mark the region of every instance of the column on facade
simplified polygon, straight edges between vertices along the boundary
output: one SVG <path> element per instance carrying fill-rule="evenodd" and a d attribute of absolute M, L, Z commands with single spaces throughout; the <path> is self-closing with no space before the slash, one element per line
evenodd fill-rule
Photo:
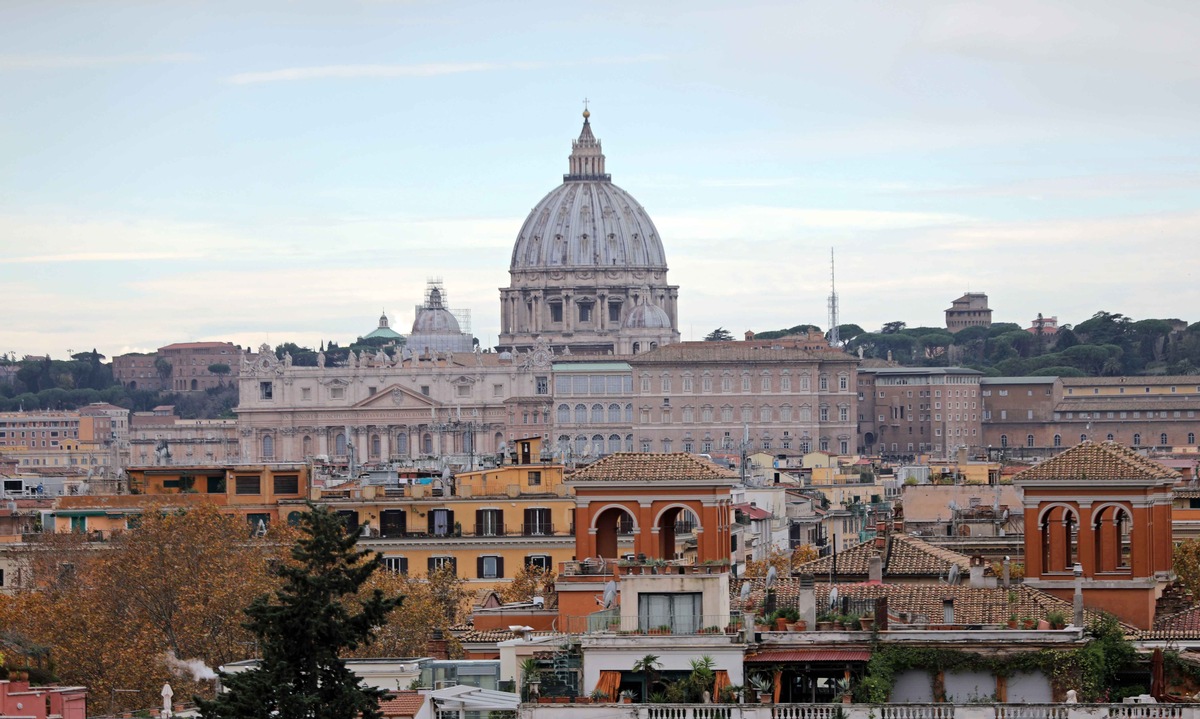
<path fill-rule="evenodd" d="M 1080 506 L 1077 530 L 1076 555 L 1075 561 L 1079 562 L 1084 569 L 1084 576 L 1094 578 L 1098 569 L 1097 542 L 1091 519 L 1092 506 Z M 1072 566 L 1066 568 L 1071 571 Z"/>

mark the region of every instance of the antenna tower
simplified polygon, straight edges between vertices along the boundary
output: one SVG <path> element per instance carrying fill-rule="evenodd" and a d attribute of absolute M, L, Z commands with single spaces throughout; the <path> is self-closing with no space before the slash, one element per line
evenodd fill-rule
<path fill-rule="evenodd" d="M 839 324 L 838 296 L 836 292 L 835 279 L 834 250 L 831 246 L 831 293 L 828 300 L 829 322 L 830 327 L 829 334 L 829 342 L 831 347 L 836 347 L 840 345 Z"/>

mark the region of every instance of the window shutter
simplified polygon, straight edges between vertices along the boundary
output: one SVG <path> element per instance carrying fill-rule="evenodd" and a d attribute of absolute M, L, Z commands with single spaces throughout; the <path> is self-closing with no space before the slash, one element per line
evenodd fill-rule
<path fill-rule="evenodd" d="M 428 534 L 431 536 L 435 534 L 435 522 L 436 510 L 429 510 L 427 515 L 428 527 Z"/>
<path fill-rule="evenodd" d="M 447 510 L 447 520 L 446 524 L 447 528 L 447 534 L 453 535 L 455 527 L 455 514 L 453 510 Z"/>
<path fill-rule="evenodd" d="M 485 578 L 484 557 L 480 556 L 477 559 L 477 578 Z"/>
<path fill-rule="evenodd" d="M 400 573 L 404 575 L 408 575 L 408 560 L 405 556 L 399 559 L 400 569 Z"/>
<path fill-rule="evenodd" d="M 475 523 L 474 534 L 479 535 L 484 529 L 486 511 L 482 509 L 477 509 L 475 512 Z"/>
<path fill-rule="evenodd" d="M 427 561 L 428 565 L 427 571 L 430 573 L 434 572 L 436 568 L 436 561 L 434 557 L 430 557 Z"/>
<path fill-rule="evenodd" d="M 457 576 L 457 561 L 456 557 L 449 557 L 449 563 L 455 575 Z"/>
<path fill-rule="evenodd" d="M 505 576 L 504 571 L 504 559 L 502 556 L 496 557 L 496 578 L 502 578 Z"/>

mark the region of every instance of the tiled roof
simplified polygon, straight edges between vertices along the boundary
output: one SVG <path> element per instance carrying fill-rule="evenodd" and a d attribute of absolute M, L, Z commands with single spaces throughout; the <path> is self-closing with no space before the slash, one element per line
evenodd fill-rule
<path fill-rule="evenodd" d="M 1140 636 L 1145 639 L 1195 639 L 1200 638 L 1200 606 L 1196 606 L 1170 615 L 1156 618 L 1153 629 L 1142 632 Z"/>
<path fill-rule="evenodd" d="M 1015 481 L 1077 480 L 1081 481 L 1102 480 L 1123 480 L 1138 479 L 1147 480 L 1170 479 L 1177 480 L 1181 478 L 1178 473 L 1138 454 L 1129 448 L 1112 442 L 1098 443 L 1087 440 L 1037 465 L 1014 476 Z"/>
<path fill-rule="evenodd" d="M 884 576 L 925 577 L 944 577 L 949 573 L 951 566 L 957 565 L 964 578 L 969 575 L 970 559 L 966 555 L 933 545 L 921 539 L 905 535 L 891 535 L 886 553 L 881 552 Z M 839 576 L 860 576 L 865 578 L 869 572 L 869 558 L 877 552 L 874 541 L 858 544 L 837 554 L 837 571 Z M 819 577 L 826 576 L 832 571 L 833 563 L 832 554 L 798 566 L 797 571 Z M 990 573 L 990 567 L 986 567 L 985 574 Z"/>
<path fill-rule="evenodd" d="M 862 600 L 887 596 L 889 614 L 907 613 L 927 617 L 931 623 L 941 623 L 945 600 L 954 599 L 955 624 L 1004 624 L 1013 613 L 1022 618 L 1042 619 L 1051 611 L 1063 612 L 1069 619 L 1073 613 L 1073 604 L 1023 584 L 1016 584 L 1007 590 L 1001 587 L 987 588 L 974 588 L 964 585 L 926 584 L 838 584 L 838 596 Z M 778 606 L 795 606 L 800 584 L 793 577 L 777 580 L 775 587 Z M 762 605 L 763 579 L 750 579 L 752 586 L 750 605 L 756 607 Z M 817 583 L 814 588 L 818 607 L 828 606 L 830 585 Z M 742 582 L 733 581 L 730 586 L 734 608 L 743 608 L 739 596 Z M 1085 609 L 1085 624 L 1099 617 L 1098 613 Z M 1010 591 L 1014 600 L 1010 603 Z"/>
<path fill-rule="evenodd" d="M 623 452 L 609 455 L 571 475 L 569 482 L 597 481 L 612 482 L 637 482 L 699 480 L 731 480 L 737 478 L 737 474 L 700 457 L 686 453 L 643 453 Z"/>
<path fill-rule="evenodd" d="M 385 718 L 400 717 L 414 717 L 423 707 L 426 701 L 425 695 L 415 691 L 402 690 L 390 695 L 379 703 L 380 714 Z"/>
<path fill-rule="evenodd" d="M 1054 411 L 1059 413 L 1068 412 L 1121 411 L 1194 410 L 1200 407 L 1200 396 L 1133 395 L 1113 396 L 1094 396 L 1087 395 L 1066 397 L 1055 404 Z M 1058 421 L 1072 421 L 1064 417 Z M 1078 419 L 1097 419 L 1093 418 L 1076 418 Z"/>
<path fill-rule="evenodd" d="M 464 644 L 471 643 L 494 643 L 514 639 L 521 635 L 516 632 L 505 630 L 472 630 L 461 633 L 455 633 L 459 642 Z"/>

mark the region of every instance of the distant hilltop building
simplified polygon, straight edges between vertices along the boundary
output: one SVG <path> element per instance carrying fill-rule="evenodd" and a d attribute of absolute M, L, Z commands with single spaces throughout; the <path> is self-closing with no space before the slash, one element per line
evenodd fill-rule
<path fill-rule="evenodd" d="M 172 344 L 159 348 L 156 353 L 131 353 L 113 358 L 113 370 L 114 380 L 129 388 L 156 391 L 167 390 L 177 392 L 202 391 L 219 386 L 229 381 L 240 357 L 241 349 L 229 342 L 187 342 Z M 225 369 L 224 373 L 214 373 L 208 368 L 223 365 Z"/>
<path fill-rule="evenodd" d="M 1026 331 L 1032 334 L 1039 335 L 1055 335 L 1058 331 L 1058 321 L 1056 316 L 1044 317 L 1039 313 L 1037 317 Z"/>
<path fill-rule="evenodd" d="M 952 306 L 945 311 L 946 325 L 948 331 L 955 333 L 968 327 L 990 327 L 992 323 L 992 311 L 988 306 L 988 296 L 984 293 L 975 293 L 969 292 L 952 302 Z"/>
<path fill-rule="evenodd" d="M 501 290 L 501 331 L 498 344 L 502 350 L 527 351 L 534 347 L 539 336 L 576 354 L 635 354 L 680 341 L 677 326 L 678 287 L 668 284 L 665 254 L 659 233 L 643 207 L 631 195 L 611 182 L 599 140 L 594 137 L 585 109 L 583 127 L 569 157 L 569 170 L 560 186 L 549 193 L 531 211 L 518 234 L 510 264 L 510 286 Z"/>
<path fill-rule="evenodd" d="M 380 314 L 378 327 L 362 337 L 365 340 L 382 339 L 389 343 L 403 344 L 405 340 L 403 336 L 391 328 L 389 319 L 385 311 Z"/>

